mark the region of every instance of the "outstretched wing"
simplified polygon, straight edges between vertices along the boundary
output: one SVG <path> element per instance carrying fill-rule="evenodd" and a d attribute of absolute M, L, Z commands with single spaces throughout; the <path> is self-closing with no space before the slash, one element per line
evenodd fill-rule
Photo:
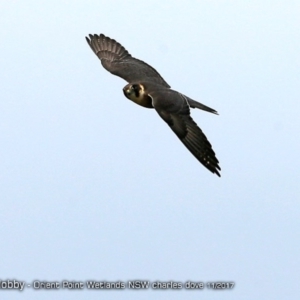
<path fill-rule="evenodd" d="M 160 75 L 156 70 L 149 65 L 142 61 L 132 57 L 124 47 L 116 41 L 102 34 L 98 35 L 96 34 L 92 35 L 90 34 L 86 39 L 93 52 L 97 55 L 105 69 L 113 74 L 118 76 L 124 79 L 129 83 L 145 81 L 150 81 L 168 88 L 171 88 Z"/>
<path fill-rule="evenodd" d="M 184 96 L 178 93 L 176 94 L 172 91 L 165 91 L 164 93 L 156 94 L 158 93 L 149 94 L 153 101 L 152 102 L 154 107 L 163 120 L 167 123 L 172 130 L 182 142 L 196 158 L 200 162 L 209 170 L 220 177 L 220 169 L 219 162 L 211 145 L 204 134 L 191 117 L 189 106 Z M 174 98 L 170 99 L 170 95 L 173 94 Z M 166 97 L 164 101 L 162 99 L 163 95 Z"/>

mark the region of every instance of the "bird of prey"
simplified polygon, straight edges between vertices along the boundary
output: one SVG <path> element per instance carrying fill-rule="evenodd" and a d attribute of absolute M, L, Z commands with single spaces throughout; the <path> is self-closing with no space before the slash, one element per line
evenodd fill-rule
<path fill-rule="evenodd" d="M 146 108 L 154 108 L 158 114 L 169 126 L 181 141 L 196 158 L 201 163 L 210 171 L 220 177 L 220 169 L 219 162 L 211 145 L 202 131 L 190 116 L 190 108 L 197 108 L 211 113 L 218 114 L 215 110 L 204 105 L 176 91 L 171 89 L 169 85 L 153 67 L 142 61 L 131 56 L 127 50 L 118 42 L 102 34 L 91 34 L 86 39 L 91 48 L 101 61 L 103 67 L 109 72 L 122 78 L 129 83 L 123 89 L 124 95 L 130 100 Z"/>

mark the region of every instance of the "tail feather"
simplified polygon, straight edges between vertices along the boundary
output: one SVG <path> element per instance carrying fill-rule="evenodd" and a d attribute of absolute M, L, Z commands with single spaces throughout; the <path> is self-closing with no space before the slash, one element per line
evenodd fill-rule
<path fill-rule="evenodd" d="M 187 97 L 186 96 L 189 106 L 192 108 L 197 108 L 208 112 L 213 113 L 218 115 L 218 112 L 215 110 L 203 104 L 191 99 Z"/>

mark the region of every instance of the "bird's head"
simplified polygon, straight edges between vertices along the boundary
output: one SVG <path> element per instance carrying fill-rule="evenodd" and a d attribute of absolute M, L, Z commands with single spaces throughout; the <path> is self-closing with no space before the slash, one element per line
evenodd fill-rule
<path fill-rule="evenodd" d="M 143 99 L 144 93 L 144 87 L 140 84 L 128 84 L 123 88 L 123 92 L 126 97 L 131 100 L 135 102 L 138 102 L 142 97 Z"/>
<path fill-rule="evenodd" d="M 152 103 L 152 99 L 148 95 L 143 84 L 140 84 L 137 83 L 133 84 L 129 84 L 124 87 L 123 90 L 124 95 L 130 100 L 139 105 L 149 108 L 153 108 Z"/>

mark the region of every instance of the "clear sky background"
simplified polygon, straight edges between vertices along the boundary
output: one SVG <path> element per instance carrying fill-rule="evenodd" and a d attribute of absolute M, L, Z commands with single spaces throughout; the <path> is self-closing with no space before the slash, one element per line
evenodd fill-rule
<path fill-rule="evenodd" d="M 300 132 L 299 110 L 300 84 L 300 1 L 147 1 L 0 1 L 1 66 L 0 71 L 1 100 L 0 105 L 0 236 L 0 280 L 17 279 L 30 284 L 34 281 L 126 281 L 136 279 L 154 281 L 199 282 L 232 281 L 236 283 L 233 290 L 213 291 L 206 288 L 201 291 L 156 291 L 151 289 L 144 291 L 90 291 L 86 289 L 79 291 L 38 291 L 28 288 L 21 292 L 0 291 L 0 299 L 191 299 L 299 299 L 300 249 L 300 178 L 299 174 Z M 212 144 L 222 167 L 221 179 L 210 173 L 193 157 L 155 112 L 136 105 L 123 96 L 122 89 L 126 82 L 104 70 L 84 39 L 90 33 L 102 33 L 117 40 L 134 56 L 152 65 L 173 88 L 217 110 L 220 116 L 192 109 L 193 117 Z"/>

